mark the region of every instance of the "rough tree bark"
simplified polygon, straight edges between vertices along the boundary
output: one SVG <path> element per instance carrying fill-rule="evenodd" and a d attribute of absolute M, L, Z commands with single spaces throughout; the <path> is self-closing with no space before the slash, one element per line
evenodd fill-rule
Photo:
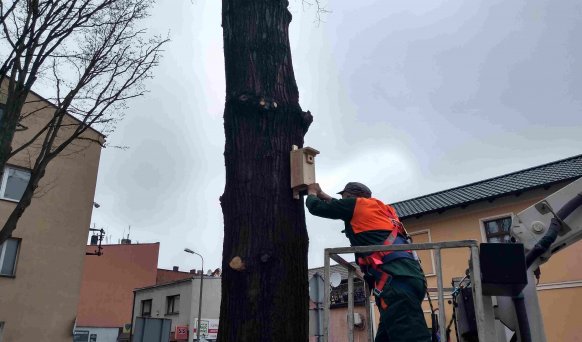
<path fill-rule="evenodd" d="M 299 96 L 292 65 L 288 32 L 291 17 L 286 0 L 223 0 L 222 19 L 226 81 L 226 100 L 224 113 L 226 182 L 225 190 L 220 200 L 224 217 L 224 232 L 221 316 L 218 340 L 223 342 L 242 341 L 308 341 L 308 306 L 307 261 L 308 241 L 302 200 L 293 200 L 290 185 L 290 152 L 292 145 L 303 146 L 303 139 L 312 120 L 311 113 L 302 111 L 298 102 Z"/>

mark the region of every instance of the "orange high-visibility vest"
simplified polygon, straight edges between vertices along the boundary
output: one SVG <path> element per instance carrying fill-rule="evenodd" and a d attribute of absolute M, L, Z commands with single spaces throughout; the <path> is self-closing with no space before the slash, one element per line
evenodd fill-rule
<path fill-rule="evenodd" d="M 362 197 L 356 199 L 356 203 L 353 215 L 350 223 L 352 227 L 354 234 L 356 234 L 368 231 L 381 230 L 391 231 L 397 229 L 400 234 L 405 235 L 403 227 L 399 220 L 395 211 L 391 206 L 385 204 L 379 200 L 372 198 L 360 198 Z"/>
<path fill-rule="evenodd" d="M 380 230 L 389 231 L 389 235 L 383 244 L 388 246 L 393 244 L 398 239 L 398 235 L 406 236 L 406 232 L 395 211 L 391 206 L 385 204 L 379 200 L 372 198 L 357 198 L 355 207 L 351 222 L 352 229 L 355 234 L 363 233 L 369 231 L 376 231 Z M 385 284 L 390 279 L 390 275 L 383 271 L 380 267 L 392 257 L 402 257 L 413 258 L 411 251 L 387 251 L 385 252 L 373 252 L 367 256 L 358 258 L 357 263 L 368 270 L 365 272 L 371 275 L 375 278 L 374 294 L 378 296 L 381 294 Z M 387 308 L 387 304 L 382 300 L 381 302 L 383 310 Z"/>

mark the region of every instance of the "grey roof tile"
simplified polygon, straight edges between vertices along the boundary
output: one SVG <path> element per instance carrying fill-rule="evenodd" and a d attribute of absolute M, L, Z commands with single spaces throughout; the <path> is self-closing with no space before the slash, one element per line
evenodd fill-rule
<path fill-rule="evenodd" d="M 485 180 L 438 192 L 392 204 L 401 218 L 405 218 L 444 210 L 480 201 L 493 199 L 506 195 L 546 186 L 562 181 L 573 180 L 582 176 L 582 154 L 572 157 L 523 170 Z"/>

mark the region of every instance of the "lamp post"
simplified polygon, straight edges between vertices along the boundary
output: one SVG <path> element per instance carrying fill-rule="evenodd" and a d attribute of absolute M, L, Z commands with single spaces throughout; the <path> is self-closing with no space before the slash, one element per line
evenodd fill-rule
<path fill-rule="evenodd" d="M 200 285 L 199 304 L 198 313 L 197 332 L 197 341 L 200 341 L 200 335 L 201 315 L 202 301 L 203 287 L 204 265 L 204 261 L 202 255 L 193 251 L 193 250 L 186 248 L 185 247 L 184 251 L 191 254 L 194 254 L 199 255 L 202 261 L 202 265 L 200 281 Z"/>

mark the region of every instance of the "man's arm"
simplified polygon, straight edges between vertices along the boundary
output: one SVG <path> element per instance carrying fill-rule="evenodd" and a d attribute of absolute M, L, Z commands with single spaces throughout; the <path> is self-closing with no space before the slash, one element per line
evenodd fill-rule
<path fill-rule="evenodd" d="M 323 192 L 317 183 L 308 186 L 308 196 L 306 201 L 306 205 L 310 213 L 316 216 L 333 219 L 351 220 L 355 205 L 355 199 L 345 199 L 339 200 L 335 199 Z"/>
<path fill-rule="evenodd" d="M 316 183 L 308 185 L 308 195 L 314 195 L 328 203 L 332 201 L 334 199 L 333 198 L 324 192 L 322 190 L 318 183 Z"/>

